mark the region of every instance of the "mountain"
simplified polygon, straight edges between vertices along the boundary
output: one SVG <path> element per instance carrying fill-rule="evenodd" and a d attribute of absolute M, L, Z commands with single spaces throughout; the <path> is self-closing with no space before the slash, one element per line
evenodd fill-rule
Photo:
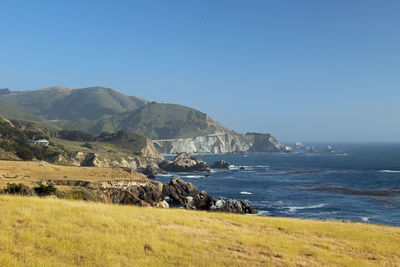
<path fill-rule="evenodd" d="M 12 92 L 0 94 L 0 100 L 35 115 L 43 117 L 47 119 L 67 120 L 74 121 L 79 119 L 96 120 L 101 118 L 105 115 L 113 115 L 137 109 L 145 105 L 149 101 L 133 96 L 129 96 L 110 88 L 102 87 L 93 87 L 78 89 L 56 86 L 58 87 L 51 87 L 38 90 L 17 92 Z"/>
<path fill-rule="evenodd" d="M 112 132 L 123 129 L 135 131 L 145 135 L 152 139 L 162 139 L 185 138 L 193 137 L 212 134 L 229 131 L 225 127 L 213 120 L 204 113 L 189 107 L 174 104 L 158 103 L 153 102 L 135 111 L 122 113 L 111 117 L 102 119 L 90 129 L 90 132 L 97 133 L 104 131 L 108 131 Z"/>
<path fill-rule="evenodd" d="M 3 105 L 3 112 L 10 117 L 14 115 L 27 120 L 34 120 L 30 118 L 24 118 L 27 113 L 40 117 L 43 125 L 50 126 L 71 130 L 79 130 L 98 135 L 104 132 L 111 134 L 123 131 L 138 133 L 155 140 L 155 146 L 163 153 L 187 152 L 196 153 L 262 152 L 277 152 L 284 151 L 289 152 L 289 148 L 282 145 L 273 137 L 268 134 L 252 134 L 242 135 L 228 129 L 212 119 L 204 113 L 190 107 L 174 104 L 150 102 L 139 97 L 126 95 L 113 89 L 105 87 L 92 87 L 79 89 L 57 86 L 31 91 L 14 92 L 7 89 L 0 89 L 0 101 L 10 106 Z M 125 144 L 130 137 L 122 136 Z"/>

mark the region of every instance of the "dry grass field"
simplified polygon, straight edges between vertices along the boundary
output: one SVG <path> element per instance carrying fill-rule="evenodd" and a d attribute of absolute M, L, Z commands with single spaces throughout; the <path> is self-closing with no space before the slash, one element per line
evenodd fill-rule
<path fill-rule="evenodd" d="M 77 201 L 71 201 L 48 198 L 42 199 L 35 197 L 21 197 L 0 195 L 0 266 L 237 266 L 382 266 L 400 266 L 400 228 L 365 224 L 249 216 L 170 209 L 143 208 Z"/>
<path fill-rule="evenodd" d="M 92 182 L 110 180 L 138 180 L 147 179 L 146 176 L 139 173 L 135 173 L 131 174 L 120 168 L 110 168 L 88 167 L 78 167 L 54 165 L 46 162 L 18 161 L 0 161 L 0 188 L 5 187 L 9 183 L 23 183 L 30 186 L 38 181 L 45 179 L 58 180 L 79 180 Z"/>

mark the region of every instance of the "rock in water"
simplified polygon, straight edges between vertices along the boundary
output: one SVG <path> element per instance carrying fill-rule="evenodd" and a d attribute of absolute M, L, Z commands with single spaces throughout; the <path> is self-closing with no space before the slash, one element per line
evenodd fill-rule
<path fill-rule="evenodd" d="M 209 171 L 210 169 L 208 165 L 203 161 L 194 157 L 192 157 L 187 153 L 183 152 L 179 154 L 171 161 L 163 160 L 159 165 L 160 168 L 166 171 L 179 172 L 201 171 Z"/>
<path fill-rule="evenodd" d="M 211 167 L 211 168 L 218 169 L 229 169 L 230 167 L 230 163 L 224 160 L 219 160 L 221 161 L 214 162 Z"/>
<path fill-rule="evenodd" d="M 327 146 L 327 149 L 326 147 L 325 152 L 330 152 L 328 153 L 334 152 L 334 150 L 332 146 Z"/>
<path fill-rule="evenodd" d="M 312 153 L 316 152 L 316 150 L 314 146 L 312 146 L 309 148 L 309 152 Z"/>

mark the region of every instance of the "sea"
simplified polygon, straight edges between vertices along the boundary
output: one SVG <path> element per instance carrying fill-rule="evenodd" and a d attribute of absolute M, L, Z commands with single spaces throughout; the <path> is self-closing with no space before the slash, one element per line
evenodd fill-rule
<path fill-rule="evenodd" d="M 260 212 L 255 216 L 270 216 L 330 220 L 349 221 L 400 226 L 400 144 L 381 143 L 377 144 L 330 144 L 336 150 L 332 153 L 323 152 L 327 144 L 312 144 L 318 149 L 316 153 L 299 152 L 295 153 L 229 154 L 195 155 L 209 164 L 219 160 L 227 160 L 232 166 L 229 170 L 220 170 L 212 169 L 209 178 L 204 172 L 178 173 L 170 173 L 156 176 L 161 182 L 168 183 L 171 177 L 175 175 L 197 186 L 200 191 L 204 190 L 216 199 L 246 199 Z M 167 155 L 167 159 L 174 158 Z"/>

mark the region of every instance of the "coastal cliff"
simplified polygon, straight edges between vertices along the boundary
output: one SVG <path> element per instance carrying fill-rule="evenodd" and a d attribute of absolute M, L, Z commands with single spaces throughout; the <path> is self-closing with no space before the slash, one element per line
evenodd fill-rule
<path fill-rule="evenodd" d="M 155 146 L 162 154 L 175 154 L 184 152 L 192 154 L 195 153 L 232 153 L 255 152 L 290 152 L 289 148 L 279 143 L 278 140 L 269 134 L 253 133 L 249 133 L 244 135 L 233 132 L 225 132 L 191 138 L 168 139 L 160 140 L 152 140 Z"/>

